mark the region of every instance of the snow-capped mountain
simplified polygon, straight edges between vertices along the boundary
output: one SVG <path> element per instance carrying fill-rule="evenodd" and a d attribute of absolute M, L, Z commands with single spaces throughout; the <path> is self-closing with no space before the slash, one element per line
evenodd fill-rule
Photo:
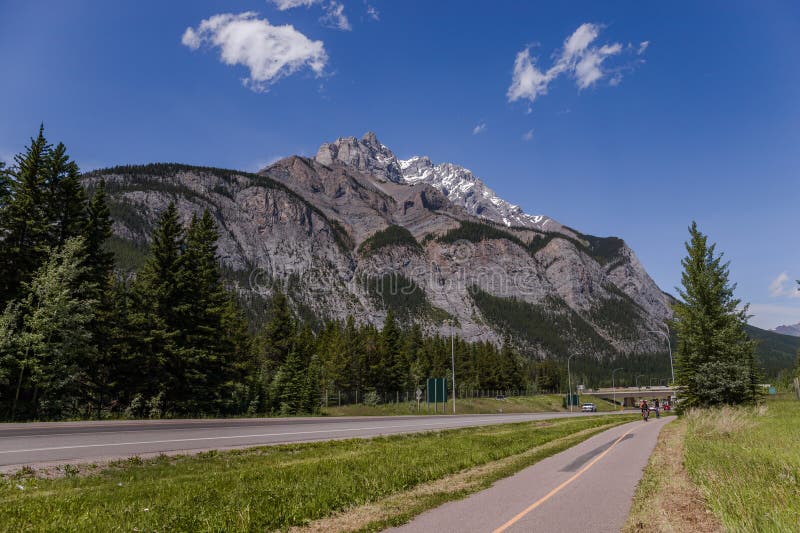
<path fill-rule="evenodd" d="M 424 156 L 415 156 L 407 160 L 398 161 L 405 182 L 410 184 L 421 183 L 429 184 L 444 193 L 450 201 L 465 208 L 470 214 L 505 224 L 507 226 L 517 226 L 545 230 L 554 221 L 543 215 L 531 215 L 524 213 L 520 207 L 501 198 L 479 178 L 466 168 L 450 163 L 433 164 L 429 158 Z"/>
<path fill-rule="evenodd" d="M 441 191 L 452 203 L 463 207 L 469 214 L 497 222 L 510 227 L 514 226 L 551 231 L 561 228 L 555 221 L 543 215 L 531 215 L 524 213 L 521 208 L 501 198 L 479 178 L 466 168 L 450 163 L 433 164 L 429 158 L 424 156 L 415 156 L 407 160 L 398 160 L 394 153 L 386 146 L 380 143 L 373 132 L 368 132 L 359 140 L 354 137 L 341 138 L 334 142 L 322 144 L 314 159 L 323 164 L 331 165 L 337 162 L 380 177 L 392 182 L 411 184 L 425 183 Z"/>

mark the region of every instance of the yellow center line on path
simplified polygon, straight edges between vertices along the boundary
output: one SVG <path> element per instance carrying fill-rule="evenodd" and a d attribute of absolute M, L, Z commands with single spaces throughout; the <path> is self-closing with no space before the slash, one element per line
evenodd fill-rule
<path fill-rule="evenodd" d="M 541 498 L 519 513 L 504 524 L 493 531 L 493 533 L 502 533 L 504 532 L 532 511 L 547 501 L 591 468 L 595 464 L 607 454 L 620 442 L 638 426 L 635 426 L 619 437 L 611 446 L 596 457 L 568 479 Z"/>

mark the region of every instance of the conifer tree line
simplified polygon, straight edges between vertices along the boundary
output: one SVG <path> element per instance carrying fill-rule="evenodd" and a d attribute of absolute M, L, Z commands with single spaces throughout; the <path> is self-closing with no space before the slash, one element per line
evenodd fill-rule
<path fill-rule="evenodd" d="M 352 319 L 328 322 L 316 333 L 295 318 L 288 298 L 276 288 L 267 322 L 261 330 L 252 334 L 232 292 L 226 289 L 217 255 L 217 229 L 212 213 L 205 211 L 183 224 L 174 203 L 166 207 L 153 230 L 147 261 L 132 280 L 122 280 L 116 274 L 113 254 L 105 246 L 113 230 L 103 182 L 99 182 L 89 196 L 80 183 L 79 167 L 68 157 L 64 144 L 49 145 L 42 129 L 10 167 L 0 166 L 0 420 L 87 418 L 110 416 L 146 417 L 206 415 L 313 413 L 319 409 L 322 394 L 343 391 L 378 398 L 416 389 L 428 376 L 447 376 L 450 365 L 450 338 L 424 336 L 419 325 L 402 327 L 390 312 L 382 328 L 358 324 Z M 517 390 L 526 386 L 528 372 L 508 341 L 499 348 L 490 343 L 469 343 L 455 339 L 461 388 Z"/>
<path fill-rule="evenodd" d="M 687 255 L 683 260 L 682 286 L 679 290 L 680 300 L 674 306 L 674 326 L 679 340 L 676 361 L 676 381 L 680 388 L 681 408 L 704 407 L 755 403 L 761 396 L 761 373 L 756 357 L 756 343 L 747 336 L 745 329 L 748 307 L 734 296 L 735 285 L 729 282 L 729 263 L 722 263 L 723 255 L 716 253 L 716 245 L 708 243 L 708 237 L 698 230 L 695 222 L 689 228 L 690 240 L 685 244 Z"/>

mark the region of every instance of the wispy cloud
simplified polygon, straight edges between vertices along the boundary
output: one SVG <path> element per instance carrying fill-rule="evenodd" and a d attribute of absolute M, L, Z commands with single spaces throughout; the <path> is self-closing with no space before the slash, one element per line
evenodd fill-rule
<path fill-rule="evenodd" d="M 367 14 L 371 19 L 375 21 L 379 21 L 380 19 L 380 14 L 378 10 L 374 7 L 371 5 L 367 4 L 366 9 Z"/>
<path fill-rule="evenodd" d="M 637 51 L 637 55 L 642 55 L 647 49 L 649 47 L 650 41 L 642 41 L 639 45 Z"/>
<path fill-rule="evenodd" d="M 276 6 L 278 10 L 283 11 L 299 7 L 309 7 L 315 4 L 321 3 L 321 0 L 268 0 Z"/>
<path fill-rule="evenodd" d="M 322 75 L 328 59 L 323 42 L 311 40 L 290 25 L 272 26 L 266 18 L 259 18 L 253 11 L 239 14 L 224 14 L 216 15 L 202 21 L 196 28 L 188 27 L 183 34 L 181 42 L 193 51 L 205 46 L 219 48 L 221 61 L 228 65 L 244 65 L 249 69 L 250 75 L 242 80 L 245 86 L 256 92 L 266 92 L 271 84 L 306 67 L 310 68 L 317 76 Z"/>
<path fill-rule="evenodd" d="M 472 133 L 473 135 L 477 135 L 485 131 L 487 127 L 487 124 L 483 121 L 482 121 L 473 128 Z"/>
<path fill-rule="evenodd" d="M 320 18 L 320 22 L 325 26 L 345 31 L 351 31 L 352 27 L 347 17 L 344 13 L 344 6 L 341 2 L 331 1 L 325 6 L 325 14 Z"/>
<path fill-rule="evenodd" d="M 601 25 L 584 23 L 575 30 L 564 42 L 561 48 L 554 56 L 555 60 L 552 66 L 545 70 L 537 67 L 537 58 L 531 55 L 531 45 L 517 53 L 514 63 L 511 84 L 507 92 L 507 101 L 512 102 L 522 99 L 533 103 L 538 97 L 547 94 L 551 82 L 563 74 L 573 78 L 580 91 L 595 84 L 607 74 L 604 64 L 607 59 L 620 54 L 624 50 L 620 43 L 605 44 L 601 46 L 592 46 L 599 36 Z M 622 76 L 616 75 L 612 80 L 612 85 L 619 85 Z M 641 53 L 647 48 L 640 45 Z"/>
<path fill-rule="evenodd" d="M 325 26 L 345 31 L 349 31 L 353 28 L 344 12 L 344 5 L 340 2 L 336 0 L 268 0 L 268 2 L 274 5 L 278 10 L 283 11 L 300 7 L 304 7 L 308 8 L 315 5 L 321 6 L 324 11 L 323 15 L 319 20 Z"/>
<path fill-rule="evenodd" d="M 256 161 L 249 165 L 246 165 L 246 170 L 254 173 L 266 168 L 270 166 L 280 160 L 286 156 L 273 156 L 266 159 Z"/>
<path fill-rule="evenodd" d="M 522 135 L 522 140 L 527 141 L 525 142 L 530 141 L 533 139 L 533 135 L 534 135 L 533 129 L 530 129 Z"/>
<path fill-rule="evenodd" d="M 795 281 L 790 279 L 788 272 L 784 271 L 777 275 L 769 285 L 769 292 L 772 297 L 783 297 L 800 298 L 800 291 L 798 291 L 798 287 Z"/>

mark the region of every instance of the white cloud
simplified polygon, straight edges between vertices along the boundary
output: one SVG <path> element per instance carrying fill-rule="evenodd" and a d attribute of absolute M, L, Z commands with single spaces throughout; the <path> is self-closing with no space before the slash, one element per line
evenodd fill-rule
<path fill-rule="evenodd" d="M 371 5 L 368 4 L 366 7 L 367 15 L 371 18 L 376 21 L 380 21 L 380 16 L 379 12 L 376 8 Z"/>
<path fill-rule="evenodd" d="M 788 272 L 784 271 L 777 276 L 770 284 L 769 287 L 770 295 L 774 297 L 783 297 L 800 298 L 800 291 L 798 291 L 798 287 L 795 281 L 790 279 Z"/>
<path fill-rule="evenodd" d="M 639 45 L 638 49 L 637 50 L 637 55 L 642 55 L 647 49 L 650 43 L 650 41 L 642 41 Z"/>
<path fill-rule="evenodd" d="M 220 60 L 227 65 L 243 65 L 249 68 L 250 74 L 248 78 L 243 79 L 243 84 L 255 92 L 264 92 L 274 83 L 284 77 L 292 74 L 305 67 L 309 68 L 318 76 L 322 75 L 328 58 L 322 41 L 312 41 L 290 25 L 272 26 L 267 19 L 259 19 L 254 11 L 237 14 L 224 14 L 216 15 L 204 20 L 195 28 L 188 27 L 182 36 L 182 43 L 194 51 L 204 45 L 220 48 Z"/>
<path fill-rule="evenodd" d="M 331 1 L 325 6 L 325 15 L 319 19 L 321 23 L 326 26 L 345 31 L 353 30 L 348 19 L 344 13 L 344 6 L 341 2 Z"/>
<path fill-rule="evenodd" d="M 283 11 L 299 7 L 309 7 L 315 4 L 320 4 L 323 0 L 268 0 L 277 7 L 278 10 Z"/>
<path fill-rule="evenodd" d="M 522 139 L 527 142 L 533 139 L 533 129 L 531 129 L 529 130 L 523 134 Z"/>
<path fill-rule="evenodd" d="M 517 54 L 514 64 L 512 79 L 512 83 L 507 92 L 507 97 L 510 102 L 525 98 L 532 102 L 540 95 L 546 94 L 548 86 L 553 77 L 541 71 L 534 65 L 535 59 L 530 56 L 530 48 L 527 47 Z"/>
<path fill-rule="evenodd" d="M 485 131 L 487 127 L 486 123 L 482 121 L 477 125 L 473 128 L 472 133 L 473 135 L 477 135 Z"/>
<path fill-rule="evenodd" d="M 585 89 L 593 84 L 603 76 L 602 65 L 606 58 L 619 53 L 623 47 L 618 43 L 611 45 L 605 45 L 599 48 L 594 48 L 585 52 L 580 60 L 575 67 L 574 74 L 577 84 L 580 89 Z"/>
<path fill-rule="evenodd" d="M 540 70 L 536 65 L 536 58 L 531 56 L 529 46 L 518 53 L 515 59 L 511 85 L 506 93 L 509 102 L 525 99 L 532 103 L 538 97 L 547 93 L 550 83 L 563 73 L 573 77 L 578 88 L 582 90 L 591 86 L 607 74 L 602 65 L 607 58 L 620 54 L 624 47 L 619 43 L 606 44 L 599 47 L 591 45 L 599 35 L 601 27 L 595 24 L 585 23 L 578 27 L 564 42 L 559 52 L 554 55 L 556 61 L 548 70 Z M 612 79 L 612 85 L 617 85 L 622 80 L 620 75 Z"/>
<path fill-rule="evenodd" d="M 325 26 L 349 32 L 352 28 L 348 19 L 344 13 L 344 5 L 340 2 L 336 0 L 331 0 L 326 2 L 322 0 L 267 0 L 271 3 L 279 10 L 284 11 L 300 7 L 304 7 L 308 8 L 315 5 L 322 5 L 325 13 L 319 20 Z"/>

